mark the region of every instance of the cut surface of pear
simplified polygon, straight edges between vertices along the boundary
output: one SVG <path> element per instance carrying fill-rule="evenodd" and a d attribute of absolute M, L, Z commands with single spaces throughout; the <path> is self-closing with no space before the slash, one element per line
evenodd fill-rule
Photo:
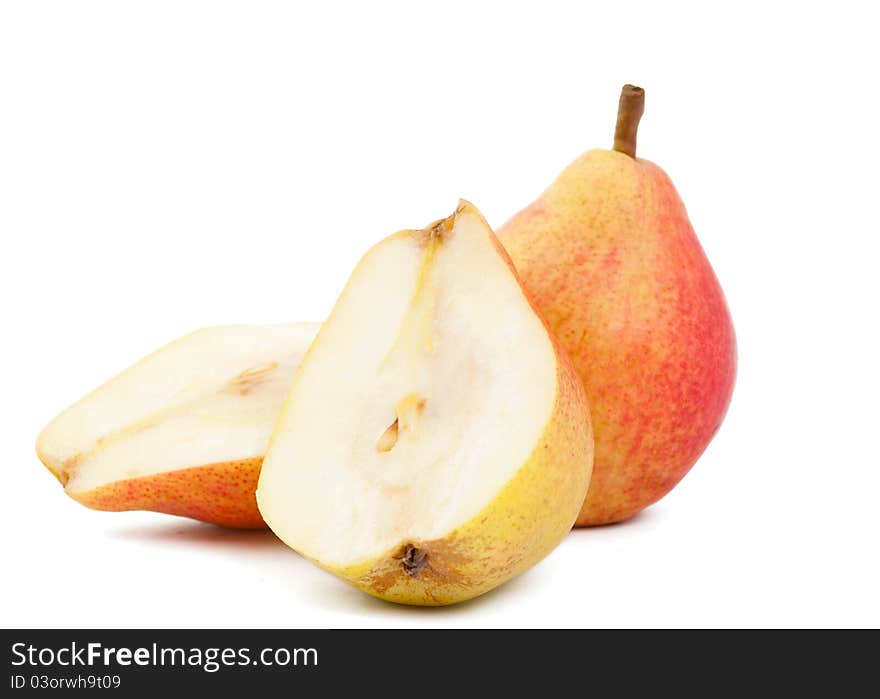
<path fill-rule="evenodd" d="M 177 339 L 126 370 L 60 414 L 43 431 L 37 441 L 38 456 L 64 486 L 67 494 L 90 508 L 115 511 L 141 509 L 175 514 L 233 527 L 263 527 L 254 496 L 259 471 L 272 430 L 296 368 L 319 327 L 315 322 L 271 325 L 235 325 L 206 328 Z"/>
<path fill-rule="evenodd" d="M 527 299 L 503 249 L 474 206 L 463 202 L 453 215 L 422 230 L 397 232 L 370 250 L 360 262 L 304 360 L 282 410 L 261 473 L 257 496 L 262 516 L 279 537 L 297 551 L 369 593 L 391 601 L 415 604 L 448 604 L 478 595 L 528 568 L 548 553 L 571 528 L 586 492 L 592 463 L 592 433 L 581 383 Z"/>

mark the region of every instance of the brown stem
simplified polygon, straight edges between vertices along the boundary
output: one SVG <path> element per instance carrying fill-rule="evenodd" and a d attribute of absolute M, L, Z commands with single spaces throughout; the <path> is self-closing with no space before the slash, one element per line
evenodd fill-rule
<path fill-rule="evenodd" d="M 639 122 L 644 111 L 645 92 L 642 88 L 627 84 L 621 90 L 614 142 L 614 150 L 635 158 L 636 154 L 637 133 Z"/>

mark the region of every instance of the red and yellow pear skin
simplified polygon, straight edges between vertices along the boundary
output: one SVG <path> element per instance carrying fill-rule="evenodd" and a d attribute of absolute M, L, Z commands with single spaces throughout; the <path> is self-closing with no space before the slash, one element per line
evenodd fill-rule
<path fill-rule="evenodd" d="M 599 525 L 626 520 L 666 495 L 692 467 L 719 428 L 730 401 L 736 370 L 736 346 L 733 326 L 723 292 L 690 223 L 684 205 L 666 173 L 651 162 L 618 151 L 591 150 L 574 161 L 540 197 L 501 228 L 498 235 L 513 260 L 526 289 L 578 370 L 590 404 L 596 443 L 592 483 L 575 526 Z"/>
<path fill-rule="evenodd" d="M 181 516 L 231 528 L 262 529 L 266 527 L 257 507 L 255 493 L 263 458 L 260 457 L 193 467 L 114 482 L 83 492 L 71 493 L 71 497 L 91 509 L 107 511 L 145 510 Z"/>

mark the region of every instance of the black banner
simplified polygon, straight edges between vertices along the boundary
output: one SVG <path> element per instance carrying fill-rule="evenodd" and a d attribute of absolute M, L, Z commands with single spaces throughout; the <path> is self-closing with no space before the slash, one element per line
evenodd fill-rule
<path fill-rule="evenodd" d="M 848 688 L 861 693 L 873 688 L 872 669 L 880 649 L 877 633 L 745 632 L 583 631 L 460 631 L 192 630 L 5 630 L 1 632 L 6 658 L 3 697 L 45 688 L 62 692 L 85 690 L 122 696 L 158 691 L 249 691 L 262 688 L 320 692 L 360 686 L 369 693 L 385 689 L 405 695 L 420 694 L 423 687 L 472 694 L 476 684 L 546 692 L 552 687 L 580 687 L 584 693 L 602 689 L 625 695 L 638 691 L 677 691 L 693 688 L 710 697 L 720 691 L 765 692 L 772 689 L 788 693 L 798 685 L 839 696 Z"/>

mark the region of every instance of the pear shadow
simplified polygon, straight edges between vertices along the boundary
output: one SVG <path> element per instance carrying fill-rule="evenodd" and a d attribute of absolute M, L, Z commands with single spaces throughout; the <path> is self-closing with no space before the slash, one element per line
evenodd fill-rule
<path fill-rule="evenodd" d="M 455 604 L 442 606 L 417 606 L 392 603 L 369 595 L 324 571 L 318 571 L 320 576 L 297 578 L 304 585 L 299 588 L 314 605 L 327 611 L 365 615 L 380 615 L 427 622 L 431 620 L 467 614 L 486 605 L 510 603 L 539 587 L 543 571 L 537 566 L 502 585 L 475 598 Z M 268 529 L 256 530 L 232 529 L 184 519 L 180 521 L 165 521 L 153 523 L 121 526 L 108 532 L 108 537 L 133 544 L 206 550 L 219 549 L 243 555 L 259 555 L 265 564 L 267 555 L 285 567 L 292 565 L 298 567 L 308 562 L 287 546 Z M 270 567 L 265 572 L 274 577 Z"/>
<path fill-rule="evenodd" d="M 258 551 L 263 552 L 276 549 L 281 553 L 291 553 L 290 549 L 283 544 L 269 529 L 238 529 L 226 528 L 211 524 L 187 520 L 171 522 L 158 522 L 154 524 L 126 525 L 113 530 L 108 534 L 112 538 L 134 543 L 178 546 L 196 548 L 216 547 L 253 552 Z"/>
<path fill-rule="evenodd" d="M 585 527 L 581 527 L 573 528 L 569 536 L 578 536 L 587 535 L 591 532 L 613 531 L 635 527 L 645 527 L 656 526 L 656 524 L 664 519 L 661 508 L 649 507 L 622 521 Z"/>

